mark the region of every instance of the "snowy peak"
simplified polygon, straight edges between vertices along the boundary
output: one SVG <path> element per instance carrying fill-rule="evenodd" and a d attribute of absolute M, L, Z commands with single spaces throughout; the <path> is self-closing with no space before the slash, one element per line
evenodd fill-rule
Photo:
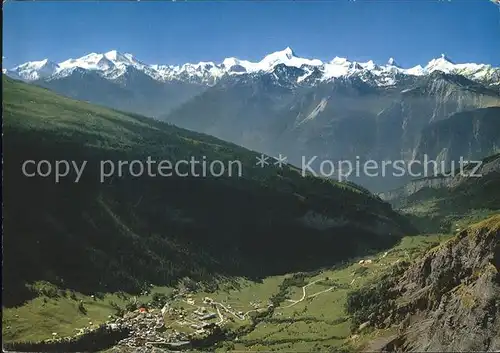
<path fill-rule="evenodd" d="M 281 71 L 287 67 L 300 69 L 305 72 L 298 77 L 295 83 L 301 83 L 313 84 L 317 82 L 333 80 L 338 78 L 355 76 L 374 85 L 381 86 L 388 86 L 393 85 L 404 76 L 417 76 L 428 75 L 435 71 L 458 74 L 489 85 L 498 85 L 500 81 L 500 69 L 489 65 L 469 63 L 465 64 L 456 64 L 444 55 L 432 60 L 424 67 L 419 65 L 406 69 L 398 65 L 394 58 L 390 58 L 385 65 L 380 65 L 371 60 L 364 62 L 351 61 L 344 57 L 334 57 L 331 61 L 323 62 L 321 60 L 299 57 L 291 47 L 268 54 L 259 61 L 254 62 L 233 57 L 229 57 L 218 63 L 207 61 L 196 63 L 188 63 L 181 65 L 149 65 L 138 60 L 131 54 L 113 50 L 103 53 L 91 53 L 76 59 L 69 59 L 57 64 L 46 59 L 39 61 L 31 61 L 7 71 L 8 75 L 28 81 L 32 81 L 40 79 L 57 79 L 71 75 L 76 70 L 93 71 L 107 79 L 113 80 L 123 75 L 131 67 L 160 82 L 179 81 L 207 85 L 213 85 L 225 76 L 264 73 L 272 73 L 276 67 L 281 67 Z M 297 73 L 285 76 L 295 80 Z"/>
<path fill-rule="evenodd" d="M 112 50 L 103 54 L 106 58 L 113 62 L 115 65 L 119 64 L 136 66 L 140 66 L 144 65 L 143 63 L 135 59 L 133 55 L 129 53 L 122 53 L 116 50 Z"/>
<path fill-rule="evenodd" d="M 327 80 L 344 76 L 348 75 L 355 65 L 355 63 L 352 63 L 345 58 L 336 57 L 328 63 L 324 64 L 323 68 L 324 72 L 324 78 Z"/>
<path fill-rule="evenodd" d="M 347 59 L 346 58 L 336 57 L 329 63 L 336 65 L 344 65 L 348 63 L 349 63 Z"/>
<path fill-rule="evenodd" d="M 387 63 L 387 66 L 399 68 L 401 68 L 400 66 L 393 57 L 390 57 Z"/>
<path fill-rule="evenodd" d="M 30 68 L 37 68 L 43 65 L 42 63 L 47 59 L 40 61 L 30 61 L 22 64 L 11 69 L 13 71 L 22 70 Z"/>
<path fill-rule="evenodd" d="M 441 56 L 432 60 L 423 68 L 419 68 L 420 74 L 430 74 L 436 71 L 439 71 L 450 74 L 455 74 L 464 76 L 469 79 L 489 85 L 496 86 L 500 85 L 500 68 L 495 68 L 490 65 L 473 63 L 467 63 L 459 64 L 455 63 L 449 58 L 445 54 L 441 54 Z"/>
<path fill-rule="evenodd" d="M 292 48 L 288 47 L 286 48 L 282 51 L 289 59 L 290 59 L 295 56 L 296 56 Z"/>
<path fill-rule="evenodd" d="M 76 59 L 69 59 L 60 63 L 58 68 L 54 73 L 52 78 L 60 78 L 68 76 L 77 70 L 85 70 L 97 72 L 99 74 L 108 79 L 115 79 L 123 75 L 130 68 L 134 68 L 144 73 L 157 80 L 161 80 L 161 75 L 158 70 L 135 59 L 133 55 L 128 53 L 122 53 L 116 50 L 112 50 L 104 53 L 91 53 Z"/>
<path fill-rule="evenodd" d="M 128 57 L 123 54 L 122 54 L 115 50 L 111 50 L 111 51 L 105 53 L 104 56 L 105 57 L 110 60 L 112 61 L 119 62 L 130 62 L 132 61 Z"/>
<path fill-rule="evenodd" d="M 416 76 L 421 76 L 426 74 L 427 73 L 425 69 L 420 65 L 418 65 L 409 69 L 403 71 L 409 75 Z"/>
<path fill-rule="evenodd" d="M 448 62 L 452 64 L 454 64 L 454 62 L 445 55 L 447 54 L 442 53 L 440 59 L 447 62 Z"/>
<path fill-rule="evenodd" d="M 316 59 L 309 59 L 297 57 L 294 52 L 289 46 L 283 50 L 275 52 L 266 56 L 258 63 L 258 67 L 262 69 L 267 71 L 280 64 L 283 64 L 287 66 L 295 67 L 299 68 L 304 65 L 313 66 L 319 66 L 323 64 L 320 60 Z"/>
<path fill-rule="evenodd" d="M 105 53 L 91 53 L 79 58 L 66 60 L 58 65 L 63 69 L 69 69 L 78 67 L 89 70 L 98 70 L 103 71 L 116 68 L 117 67 L 123 68 L 127 66 L 145 66 L 137 60 L 130 54 L 123 54 L 115 50 L 112 50 Z"/>
<path fill-rule="evenodd" d="M 261 62 L 262 63 L 270 63 L 277 62 L 284 63 L 284 62 L 292 60 L 295 56 L 294 52 L 293 51 L 290 47 L 288 47 L 283 50 L 272 53 L 266 56 Z"/>
<path fill-rule="evenodd" d="M 36 80 L 48 77 L 55 73 L 59 69 L 59 65 L 47 59 L 37 61 L 31 61 L 18 66 L 7 72 L 12 71 L 13 75 L 19 78 L 30 81 Z"/>
<path fill-rule="evenodd" d="M 47 59 L 44 59 L 40 61 L 33 61 L 25 63 L 15 68 L 18 69 L 23 70 L 28 69 L 40 69 L 54 67 L 58 65 L 52 62 Z"/>
<path fill-rule="evenodd" d="M 95 53 L 91 53 L 80 58 L 74 59 L 69 59 L 59 64 L 60 68 L 62 69 L 81 68 L 89 70 L 106 70 L 114 67 L 114 63 L 105 56 L 106 55 Z"/>
<path fill-rule="evenodd" d="M 379 70 L 380 68 L 380 67 L 376 65 L 373 61 L 374 60 L 369 60 L 368 62 L 362 63 L 358 63 L 359 67 L 363 68 L 367 70 Z"/>
<path fill-rule="evenodd" d="M 431 72 L 438 70 L 447 73 L 451 72 L 455 68 L 455 64 L 444 54 L 440 54 L 442 55 L 438 58 L 434 59 L 429 62 L 425 68 L 426 71 Z"/>

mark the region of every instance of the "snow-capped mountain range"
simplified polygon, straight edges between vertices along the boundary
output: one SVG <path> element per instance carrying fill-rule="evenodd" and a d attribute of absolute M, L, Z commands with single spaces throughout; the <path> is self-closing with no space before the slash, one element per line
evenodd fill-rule
<path fill-rule="evenodd" d="M 304 69 L 305 73 L 296 79 L 297 83 L 304 82 L 322 82 L 329 81 L 342 77 L 350 77 L 357 76 L 364 80 L 370 79 L 380 86 L 389 86 L 395 84 L 399 78 L 406 76 L 420 76 L 429 74 L 435 71 L 462 75 L 470 79 L 490 85 L 498 85 L 500 81 L 500 68 L 495 68 L 490 65 L 472 63 L 458 64 L 454 63 L 443 54 L 438 58 L 432 60 L 425 66 L 417 66 L 410 68 L 403 68 L 398 65 L 395 59 L 390 58 L 385 65 L 377 65 L 373 61 L 363 62 L 350 61 L 346 58 L 336 57 L 328 62 L 298 57 L 290 47 L 283 50 L 272 53 L 266 56 L 259 62 L 253 62 L 232 57 L 224 59 L 221 63 L 207 62 L 200 62 L 196 64 L 187 63 L 183 65 L 152 65 L 144 63 L 137 59 L 131 54 L 119 52 L 115 50 L 104 53 L 92 53 L 77 59 L 69 59 L 59 63 L 53 62 L 47 59 L 27 62 L 12 69 L 4 71 L 9 76 L 27 81 L 46 80 L 52 80 L 69 76 L 76 70 L 93 71 L 105 78 L 112 80 L 120 77 L 131 68 L 141 71 L 155 80 L 162 82 L 177 81 L 202 84 L 211 86 L 227 75 L 232 76 L 246 74 L 271 72 L 279 65 Z M 312 76 L 314 80 L 307 80 Z"/>

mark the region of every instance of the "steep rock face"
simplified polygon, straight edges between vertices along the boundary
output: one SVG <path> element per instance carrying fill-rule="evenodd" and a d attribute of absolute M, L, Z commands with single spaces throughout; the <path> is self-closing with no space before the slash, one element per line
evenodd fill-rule
<path fill-rule="evenodd" d="M 466 156 L 471 159 L 479 159 L 485 156 L 485 154 L 499 152 L 500 150 L 500 118 L 500 107 L 492 107 L 488 108 L 478 109 L 453 114 L 448 118 L 425 127 L 422 132 L 415 151 L 415 159 L 422 160 L 425 154 L 430 158 L 446 165 L 450 167 L 451 161 L 458 161 L 461 156 Z"/>
<path fill-rule="evenodd" d="M 420 154 L 432 152 L 424 148 L 419 149 L 419 154 L 415 155 L 415 150 L 420 140 L 428 134 L 424 129 L 432 124 L 448 118 L 456 113 L 480 108 L 500 105 L 500 97 L 496 91 L 487 88 L 477 83 L 460 76 L 445 74 L 441 72 L 435 72 L 428 77 L 421 78 L 418 82 L 401 91 L 400 99 L 389 108 L 380 113 L 379 121 L 387 125 L 384 130 L 384 136 L 394 141 L 396 149 L 405 160 L 413 158 L 421 158 Z"/>
<path fill-rule="evenodd" d="M 380 301 L 371 304 L 372 308 L 356 319 L 359 321 L 370 320 L 370 324 L 378 328 L 387 328 L 399 324 L 399 334 L 383 349 L 395 351 L 496 351 L 500 348 L 500 216 L 499 214 L 466 229 L 447 242 L 431 250 L 420 260 L 412 265 L 398 277 L 385 277 L 383 286 L 379 284 L 367 290 L 358 298 L 377 297 Z"/>
<path fill-rule="evenodd" d="M 410 315 L 422 311 L 422 322 L 417 321 L 406 329 L 403 346 L 404 350 L 421 351 L 470 351 L 485 350 L 490 351 L 500 349 L 500 216 L 495 216 L 462 232 L 454 239 L 429 253 L 419 262 L 410 268 L 403 276 L 396 287 L 401 297 L 400 310 L 407 308 Z"/>

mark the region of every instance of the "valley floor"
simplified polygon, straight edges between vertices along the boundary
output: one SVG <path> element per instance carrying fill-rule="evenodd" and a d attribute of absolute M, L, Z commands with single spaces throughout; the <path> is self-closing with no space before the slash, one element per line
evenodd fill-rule
<path fill-rule="evenodd" d="M 216 291 L 209 291 L 159 287 L 152 288 L 150 293 L 136 297 L 125 294 L 98 294 L 90 296 L 59 289 L 45 283 L 36 284 L 41 295 L 18 308 L 4 308 L 2 321 L 4 342 L 35 341 L 73 336 L 78 333 L 88 332 L 105 323 L 116 326 L 121 325 L 133 329 L 130 337 L 120 342 L 116 351 L 144 347 L 145 341 L 153 342 L 161 337 L 164 342 L 175 342 L 180 347 L 191 339 L 203 340 L 216 327 L 223 328 L 223 333 L 209 345 L 219 351 L 323 351 L 347 346 L 361 348 L 378 337 L 390 335 L 391 331 L 374 331 L 369 326 L 352 335 L 351 320 L 345 309 L 348 293 L 359 288 L 383 273 L 395 263 L 416 258 L 426 250 L 449 238 L 451 235 L 422 235 L 403 238 L 399 245 L 387 251 L 356 259 L 335 268 L 323 269 L 310 273 L 298 273 L 266 278 L 259 282 L 250 281 L 244 278 L 221 280 Z M 158 317 L 161 322 L 162 330 L 158 330 Z M 136 307 L 149 307 L 141 312 Z"/>

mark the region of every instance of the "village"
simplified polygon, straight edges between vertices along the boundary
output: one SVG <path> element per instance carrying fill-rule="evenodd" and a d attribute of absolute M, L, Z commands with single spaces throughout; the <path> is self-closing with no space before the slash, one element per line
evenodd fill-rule
<path fill-rule="evenodd" d="M 117 349 L 124 347 L 136 349 L 147 347 L 165 348 L 173 350 L 180 350 L 202 345 L 220 340 L 229 329 L 238 325 L 250 323 L 250 313 L 267 311 L 273 305 L 260 302 L 250 302 L 252 309 L 246 312 L 235 311 L 230 304 L 219 302 L 209 297 L 195 298 L 191 293 L 177 293 L 173 298 L 165 303 L 161 309 L 143 306 L 111 321 L 106 324 L 112 330 L 128 330 L 128 336 L 117 343 Z"/>

